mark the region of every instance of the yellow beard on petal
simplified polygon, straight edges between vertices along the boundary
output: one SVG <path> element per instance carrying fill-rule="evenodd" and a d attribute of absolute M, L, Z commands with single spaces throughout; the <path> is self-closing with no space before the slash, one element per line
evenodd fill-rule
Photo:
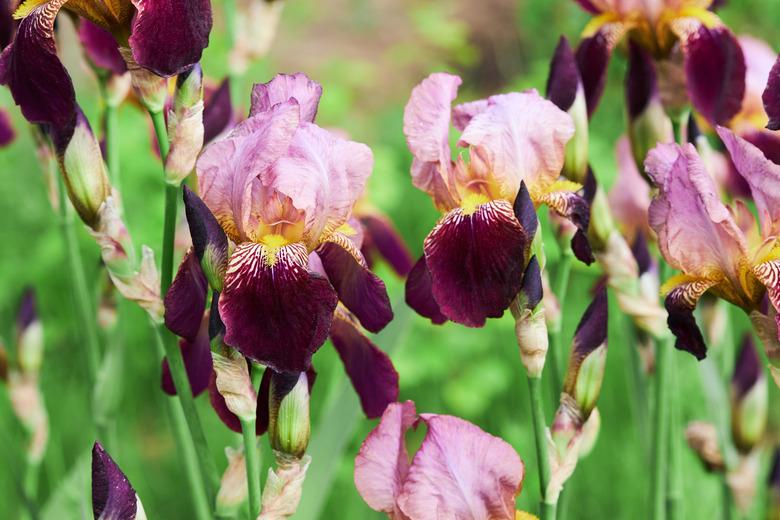
<path fill-rule="evenodd" d="M 486 203 L 491 200 L 485 195 L 481 193 L 470 193 L 461 199 L 461 204 L 462 214 L 466 216 L 474 214 L 481 205 Z"/>
<path fill-rule="evenodd" d="M 262 237 L 260 241 L 264 249 L 264 255 L 263 259 L 265 264 L 270 267 L 274 266 L 277 261 L 277 254 L 281 248 L 291 243 L 284 237 L 278 234 L 269 234 Z"/>

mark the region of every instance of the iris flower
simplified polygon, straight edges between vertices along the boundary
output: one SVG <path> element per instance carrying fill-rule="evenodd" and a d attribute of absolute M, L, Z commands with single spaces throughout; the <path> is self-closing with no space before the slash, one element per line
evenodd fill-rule
<path fill-rule="evenodd" d="M 57 55 L 54 34 L 55 19 L 59 11 L 64 8 L 110 33 L 119 48 L 128 48 L 130 57 L 141 67 L 161 77 L 170 77 L 180 73 L 199 61 L 203 50 L 208 44 L 208 38 L 211 27 L 211 8 L 209 0 L 174 0 L 163 2 L 147 0 L 28 0 L 15 11 L 15 17 L 21 19 L 14 41 L 5 49 L 0 59 L 0 82 L 9 86 L 15 101 L 30 122 L 50 124 L 58 128 L 64 128 L 71 124 L 76 112 L 76 104 L 74 88 L 70 77 Z"/>
<path fill-rule="evenodd" d="M 579 5 L 594 16 L 582 33 L 584 38 L 578 50 L 578 58 L 584 81 L 589 113 L 593 112 L 603 91 L 608 62 L 614 47 L 625 38 L 637 44 L 657 60 L 664 60 L 670 57 L 678 47 L 682 51 L 687 93 L 695 109 L 712 124 L 725 124 L 739 111 L 745 87 L 745 60 L 738 41 L 715 13 L 708 9 L 713 7 L 713 0 L 576 0 Z"/>
<path fill-rule="evenodd" d="M 692 314 L 699 298 L 707 291 L 742 308 L 752 316 L 761 312 L 765 294 L 776 310 L 780 307 L 780 244 L 776 241 L 780 230 L 780 167 L 767 159 L 757 147 L 727 129 L 720 127 L 718 133 L 725 144 L 737 169 L 749 185 L 756 205 L 760 227 L 747 207 L 739 200 L 730 208 L 720 200 L 715 183 L 693 145 L 662 144 L 649 153 L 645 168 L 660 190 L 649 209 L 649 221 L 657 236 L 661 253 L 669 264 L 682 273 L 665 282 L 663 290 L 668 293 L 665 303 L 669 314 L 668 325 L 677 338 L 676 347 L 689 352 L 701 359 L 706 356 L 706 346 Z"/>
<path fill-rule="evenodd" d="M 424 255 L 414 266 L 407 281 L 406 298 L 410 306 L 437 324 L 449 319 L 470 326 L 483 326 L 487 318 L 501 316 L 518 293 L 535 229 L 528 222 L 536 223 L 535 213 L 530 221 L 522 215 L 543 203 L 572 221 L 580 228 L 573 242 L 574 253 L 582 260 L 590 261 L 591 253 L 585 236 L 590 210 L 584 199 L 575 193 L 580 185 L 558 179 L 564 162 L 565 145 L 574 133 L 574 125 L 570 116 L 534 91 L 509 93 L 451 107 L 461 81 L 458 76 L 436 72 L 415 87 L 404 112 L 404 130 L 408 146 L 414 157 L 411 172 L 413 184 L 430 195 L 435 205 L 444 215 L 424 241 Z M 448 139 L 451 122 L 461 133 L 457 146 L 467 148 L 469 160 L 460 155 L 453 161 Z"/>
<path fill-rule="evenodd" d="M 367 146 L 341 138 L 313 124 L 322 88 L 302 74 L 277 76 L 268 83 L 254 86 L 250 116 L 206 148 L 198 161 L 197 170 L 201 198 L 185 188 L 185 206 L 194 250 L 185 258 L 166 297 L 166 325 L 189 343 L 205 333 L 203 314 L 209 285 L 215 292 L 211 320 L 224 328 L 224 342 L 251 360 L 279 372 L 303 372 L 309 370 L 312 356 L 330 335 L 369 417 L 377 417 L 398 395 L 398 377 L 388 357 L 367 338 L 362 329 L 378 333 L 393 317 L 384 283 L 369 270 L 360 251 L 359 223 L 351 218 L 352 206 L 362 193 L 372 167 L 372 153 Z"/>

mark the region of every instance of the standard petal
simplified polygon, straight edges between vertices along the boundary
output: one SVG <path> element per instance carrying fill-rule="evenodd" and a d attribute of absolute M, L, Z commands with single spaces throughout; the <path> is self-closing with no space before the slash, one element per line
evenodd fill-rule
<path fill-rule="evenodd" d="M 368 418 L 375 418 L 381 416 L 389 404 L 397 401 L 399 390 L 399 377 L 388 355 L 371 342 L 361 331 L 356 321 L 345 311 L 337 309 L 331 328 L 330 337 L 344 365 L 345 370 L 351 381 L 360 399 L 363 411 Z"/>
<path fill-rule="evenodd" d="M 79 39 L 89 60 L 96 66 L 111 72 L 112 74 L 121 75 L 128 71 L 127 64 L 119 52 L 117 42 L 113 36 L 106 30 L 85 19 L 79 21 L 78 33 Z"/>
<path fill-rule="evenodd" d="M 392 320 L 393 314 L 385 286 L 383 281 L 367 267 L 360 251 L 346 236 L 336 233 L 316 250 L 329 280 L 337 292 L 339 299 L 360 321 L 364 328 L 372 332 L 379 332 Z"/>
<path fill-rule="evenodd" d="M 546 89 L 547 98 L 555 104 L 560 109 L 566 111 L 570 109 L 574 102 L 581 82 L 575 56 L 569 44 L 568 40 L 565 36 L 561 36 L 552 59 Z"/>
<path fill-rule="evenodd" d="M 770 71 L 769 79 L 765 89 L 762 95 L 763 104 L 766 112 L 769 117 L 769 122 L 766 127 L 770 130 L 780 130 L 780 56 Z"/>
<path fill-rule="evenodd" d="M 746 67 L 743 52 L 735 36 L 724 26 L 716 27 L 711 29 L 701 25 L 699 29 L 691 34 L 684 43 L 686 82 L 689 96 L 695 109 L 712 124 L 726 124 L 740 111 L 745 91 L 745 81 Z"/>
<path fill-rule="evenodd" d="M 675 345 L 677 349 L 689 352 L 700 360 L 706 357 L 707 348 L 700 330 L 695 320 L 693 312 L 700 297 L 717 282 L 702 280 L 692 280 L 676 287 L 666 296 L 665 307 L 668 313 L 667 324 L 676 338 Z"/>
<path fill-rule="evenodd" d="M 402 512 L 411 518 L 446 518 L 454 520 L 489 520 L 498 519 L 513 520 L 515 516 L 515 497 L 520 492 L 524 475 L 524 465 L 515 450 L 503 440 L 487 433 L 471 423 L 452 416 L 425 414 L 421 416 L 428 428 L 420 450 L 416 453 L 397 502 Z"/>
<path fill-rule="evenodd" d="M 190 251 L 184 257 L 174 280 L 164 298 L 165 310 L 165 321 L 166 327 L 180 337 L 193 339 L 198 335 L 205 307 L 208 286 L 206 278 L 194 253 Z"/>
<path fill-rule="evenodd" d="M 180 340 L 178 345 L 181 349 L 186 371 L 190 384 L 193 396 L 199 396 L 208 386 L 213 366 L 210 346 L 209 329 L 209 313 L 204 313 L 199 331 L 194 338 Z M 176 389 L 170 371 L 167 358 L 162 363 L 162 388 L 168 395 L 176 395 Z"/>
<path fill-rule="evenodd" d="M 455 105 L 452 110 L 452 125 L 458 130 L 462 132 L 466 127 L 473 117 L 486 110 L 489 105 L 487 98 Z"/>
<path fill-rule="evenodd" d="M 314 122 L 322 92 L 322 86 L 302 73 L 295 74 L 277 74 L 271 81 L 261 84 L 255 84 L 252 89 L 251 100 L 250 117 L 258 113 L 267 111 L 276 105 L 294 99 L 300 107 L 300 115 L 301 121 Z"/>
<path fill-rule="evenodd" d="M 414 265 L 408 276 L 405 287 L 405 300 L 408 306 L 414 310 L 420 315 L 429 319 L 435 324 L 442 324 L 446 322 L 447 318 L 441 311 L 441 309 L 433 296 L 431 275 L 427 267 L 425 254 Z"/>
<path fill-rule="evenodd" d="M 476 152 L 488 167 L 492 180 L 499 185 L 499 198 L 513 201 L 522 181 L 526 182 L 531 193 L 551 185 L 559 176 L 564 163 L 565 146 L 574 133 L 574 124 L 570 116 L 534 91 L 489 97 L 489 108 L 472 119 L 462 134 L 458 144 L 472 148 L 472 156 Z"/>
<path fill-rule="evenodd" d="M 514 214 L 512 206 L 506 201 L 500 200 L 481 205 L 472 214 L 466 214 L 460 207 L 445 215 L 427 237 L 424 246 L 426 262 L 432 281 L 432 293 L 443 314 L 452 320 L 472 327 L 482 327 L 487 317 L 500 317 L 520 290 L 527 236 Z"/>
<path fill-rule="evenodd" d="M 104 449 L 100 443 L 96 442 L 93 446 L 92 453 L 92 504 L 94 519 L 133 520 L 137 518 L 146 518 L 141 504 L 134 489 L 122 471 L 110 456 Z"/>
<path fill-rule="evenodd" d="M 695 278 L 709 279 L 725 275 L 739 287 L 739 265 L 747 254 L 746 238 L 734 220 L 732 214 L 720 200 L 717 189 L 712 178 L 692 145 L 661 144 L 649 153 L 645 165 L 647 172 L 660 189 L 659 194 L 652 202 L 649 209 L 649 223 L 658 236 L 658 243 L 664 257 L 671 266 Z"/>
<path fill-rule="evenodd" d="M 458 76 L 442 73 L 433 73 L 414 88 L 404 111 L 404 133 L 408 146 L 414 157 L 412 168 L 412 181 L 415 187 L 429 194 L 437 207 L 450 209 L 454 204 L 447 183 L 452 163 L 449 141 L 449 131 L 451 116 L 451 104 L 456 97 L 461 80 Z"/>
<path fill-rule="evenodd" d="M 228 129 L 231 125 L 235 123 L 234 119 L 233 108 L 230 96 L 230 81 L 226 77 L 213 92 L 206 92 L 204 99 L 203 124 L 204 126 L 204 145 L 209 143 Z"/>
<path fill-rule="evenodd" d="M 25 118 L 32 123 L 50 124 L 60 131 L 75 122 L 76 108 L 75 93 L 71 79 L 57 55 L 54 36 L 54 23 L 56 15 L 66 0 L 52 0 L 33 9 L 20 23 L 14 41 L 0 54 L 0 82 L 9 87 L 16 103 L 20 107 Z"/>
<path fill-rule="evenodd" d="M 392 403 L 386 409 L 379 423 L 371 432 L 362 444 L 355 460 L 354 483 L 361 496 L 372 509 L 386 513 L 393 518 L 400 518 L 396 503 L 409 469 L 409 458 L 404 439 L 405 432 L 416 423 L 417 419 L 414 402 L 407 401 L 403 403 Z"/>
<path fill-rule="evenodd" d="M 307 268 L 307 252 L 304 244 L 296 243 L 273 250 L 260 244 L 245 243 L 238 246 L 230 259 L 224 289 L 220 296 L 219 311 L 226 328 L 225 343 L 235 348 L 247 357 L 278 371 L 301 372 L 309 368 L 311 356 L 326 340 L 338 296 L 327 280 L 319 275 L 309 272 Z"/>
<path fill-rule="evenodd" d="M 384 260 L 385 259 L 399 276 L 406 277 L 412 269 L 413 263 L 412 257 L 406 244 L 391 221 L 387 217 L 380 215 L 361 215 L 359 220 L 364 229 L 364 239 L 362 250 L 368 262 L 373 255 L 374 248 Z"/>
<path fill-rule="evenodd" d="M 133 21 L 129 42 L 135 61 L 143 67 L 162 77 L 171 77 L 183 71 L 200 60 L 203 51 L 208 45 L 212 23 L 211 4 L 210 0 L 131 0 L 137 11 Z"/>

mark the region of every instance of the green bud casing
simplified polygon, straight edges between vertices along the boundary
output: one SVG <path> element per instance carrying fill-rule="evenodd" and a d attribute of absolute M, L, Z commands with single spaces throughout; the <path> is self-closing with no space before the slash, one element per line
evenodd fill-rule
<path fill-rule="evenodd" d="M 306 373 L 280 373 L 274 372 L 271 377 L 269 396 L 269 426 L 268 431 L 271 444 L 274 450 L 300 459 L 305 453 L 310 438 L 309 381 Z"/>

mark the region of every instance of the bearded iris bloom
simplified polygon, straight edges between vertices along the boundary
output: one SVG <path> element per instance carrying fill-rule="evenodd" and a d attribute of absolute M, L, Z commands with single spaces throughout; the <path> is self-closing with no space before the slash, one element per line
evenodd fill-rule
<path fill-rule="evenodd" d="M 622 40 L 627 39 L 638 45 L 657 60 L 669 59 L 679 47 L 682 54 L 687 94 L 695 109 L 712 124 L 725 124 L 739 111 L 745 87 L 745 59 L 737 40 L 716 14 L 711 11 L 713 0 L 576 0 L 579 5 L 594 16 L 583 32 L 584 38 L 578 49 L 577 56 L 585 87 L 589 114 L 594 111 L 603 92 L 608 62 L 614 47 Z"/>
<path fill-rule="evenodd" d="M 27 0 L 16 10 L 15 17 L 21 19 L 14 41 L 5 49 L 0 59 L 0 82 L 9 86 L 15 100 L 28 120 L 34 123 L 50 124 L 57 128 L 64 128 L 72 123 L 76 110 L 75 91 L 69 75 L 57 55 L 54 34 L 54 21 L 60 9 L 65 9 L 109 32 L 119 48 L 128 48 L 129 56 L 141 67 L 161 77 L 171 77 L 184 71 L 200 60 L 203 49 L 208 45 L 208 38 L 211 27 L 211 9 L 209 0 L 176 0 L 165 2 L 145 0 Z"/>
<path fill-rule="evenodd" d="M 660 145 L 649 154 L 646 163 L 647 172 L 660 189 L 649 210 L 649 221 L 657 236 L 661 253 L 670 265 L 683 272 L 664 283 L 669 327 L 677 338 L 676 347 L 694 354 L 699 360 L 706 356 L 706 346 L 692 314 L 699 299 L 706 291 L 744 309 L 748 313 L 760 313 L 765 295 L 776 309 L 780 308 L 780 246 L 777 242 L 777 234 L 780 224 L 780 167 L 767 159 L 758 148 L 721 126 L 718 131 L 737 169 L 749 185 L 758 213 L 760 228 L 748 208 L 738 200 L 732 208 L 721 203 L 715 183 L 692 145 Z"/>
<path fill-rule="evenodd" d="M 404 112 L 404 130 L 409 148 L 414 157 L 411 172 L 413 184 L 430 195 L 435 205 L 444 215 L 425 240 L 424 255 L 414 266 L 407 281 L 406 298 L 410 306 L 437 324 L 449 319 L 470 326 L 483 326 L 487 318 L 501 316 L 518 293 L 535 229 L 535 206 L 546 204 L 575 223 L 579 229 L 573 244 L 575 254 L 584 261 L 590 261 L 591 254 L 585 236 L 589 215 L 588 204 L 574 192 L 581 187 L 576 183 L 558 180 L 564 163 L 565 146 L 574 133 L 574 125 L 570 116 L 534 91 L 504 94 L 451 107 L 461 81 L 460 77 L 436 72 L 415 87 Z M 452 160 L 448 137 L 451 123 L 462 133 L 457 145 L 469 151 L 467 161 L 462 154 Z"/>

